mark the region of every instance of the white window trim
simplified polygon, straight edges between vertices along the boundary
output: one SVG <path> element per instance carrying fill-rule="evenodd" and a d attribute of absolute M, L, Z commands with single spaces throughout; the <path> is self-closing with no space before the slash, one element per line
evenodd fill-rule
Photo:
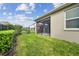
<path fill-rule="evenodd" d="M 79 30 L 79 28 L 66 28 L 66 20 L 73 20 L 79 18 L 79 17 L 69 18 L 71 19 L 66 19 L 66 11 L 64 11 L 64 30 Z"/>
<path fill-rule="evenodd" d="M 79 17 L 76 17 L 67 19 L 65 20 L 73 20 L 79 18 Z"/>

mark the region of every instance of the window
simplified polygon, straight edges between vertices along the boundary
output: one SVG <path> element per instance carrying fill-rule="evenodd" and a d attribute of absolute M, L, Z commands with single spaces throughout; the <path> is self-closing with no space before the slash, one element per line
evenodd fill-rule
<path fill-rule="evenodd" d="M 78 30 L 77 29 L 79 30 L 79 7 L 75 7 L 71 9 L 65 11 L 66 15 L 65 14 L 66 18 L 65 23 L 65 28 L 68 29 L 72 29 L 70 30 L 74 29 Z"/>

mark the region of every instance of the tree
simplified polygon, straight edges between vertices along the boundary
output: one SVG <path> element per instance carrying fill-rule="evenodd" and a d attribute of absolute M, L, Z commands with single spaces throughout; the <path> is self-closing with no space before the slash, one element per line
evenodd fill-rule
<path fill-rule="evenodd" d="M 30 33 L 30 28 L 29 27 L 25 27 L 24 29 L 23 27 L 23 31 L 28 34 Z"/>
<path fill-rule="evenodd" d="M 13 29 L 14 30 L 15 29 L 13 24 L 8 23 L 8 24 L 5 25 L 9 28 L 7 29 Z"/>
<path fill-rule="evenodd" d="M 22 30 L 23 27 L 20 25 L 15 25 L 14 27 L 16 34 L 20 34 Z"/>

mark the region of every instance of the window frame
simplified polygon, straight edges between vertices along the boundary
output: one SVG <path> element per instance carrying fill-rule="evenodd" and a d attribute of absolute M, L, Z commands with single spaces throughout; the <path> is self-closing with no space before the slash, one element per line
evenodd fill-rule
<path fill-rule="evenodd" d="M 64 30 L 79 30 L 79 28 L 67 28 L 66 25 L 66 21 L 69 20 L 74 20 L 78 18 L 79 18 L 79 17 L 75 17 L 67 19 L 66 20 L 66 15 L 67 11 L 77 7 L 79 6 L 74 6 L 76 7 L 73 7 L 64 11 Z"/>

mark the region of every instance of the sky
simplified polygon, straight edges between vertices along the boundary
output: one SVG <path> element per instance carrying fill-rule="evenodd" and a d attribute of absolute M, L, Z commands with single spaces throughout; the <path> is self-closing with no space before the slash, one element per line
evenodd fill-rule
<path fill-rule="evenodd" d="M 60 4 L 58 4 L 54 3 L 56 4 L 52 3 L 0 3 L 0 21 L 4 21 L 9 22 L 13 24 L 17 24 L 22 25 L 22 26 L 27 27 L 34 23 L 34 20 L 38 17 L 43 15 L 48 12 L 52 10 L 57 6 Z"/>

